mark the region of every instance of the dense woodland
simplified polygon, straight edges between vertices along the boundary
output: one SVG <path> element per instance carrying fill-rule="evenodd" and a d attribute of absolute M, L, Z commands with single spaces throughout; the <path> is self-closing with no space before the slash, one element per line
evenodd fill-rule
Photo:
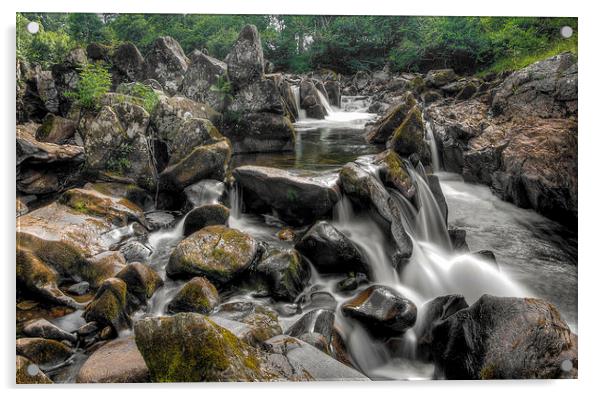
<path fill-rule="evenodd" d="M 72 48 L 96 42 L 114 45 L 128 41 L 132 42 L 144 53 L 158 36 L 170 36 L 177 39 L 187 53 L 195 49 L 207 48 L 209 55 L 223 59 L 235 41 L 241 28 L 248 23 L 256 25 L 261 35 L 265 55 L 275 66 L 275 70 L 301 73 L 312 69 L 327 68 L 347 74 L 362 70 L 376 70 L 388 65 L 394 71 L 425 71 L 432 68 L 449 67 L 461 73 L 487 72 L 518 69 L 538 60 L 565 51 L 577 52 L 577 18 L 487 17 L 473 17 L 455 18 L 448 17 L 382 16 L 359 17 L 353 16 L 230 15 L 100 14 L 68 14 L 24 13 L 17 14 L 18 34 L 17 52 L 19 57 L 44 66 L 58 62 Z M 40 33 L 32 35 L 22 29 L 30 20 L 41 23 Z M 559 28 L 567 25 L 572 27 L 575 34 L 568 40 L 560 37 Z"/>

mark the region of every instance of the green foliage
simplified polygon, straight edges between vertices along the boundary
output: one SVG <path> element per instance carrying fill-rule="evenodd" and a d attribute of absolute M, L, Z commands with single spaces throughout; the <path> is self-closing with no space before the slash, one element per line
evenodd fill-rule
<path fill-rule="evenodd" d="M 231 94 L 232 90 L 231 82 L 227 78 L 227 76 L 217 76 L 217 82 L 210 86 L 210 91 L 214 92 L 218 94 L 223 104 L 227 101 L 233 98 Z"/>
<path fill-rule="evenodd" d="M 159 101 L 159 97 L 152 87 L 137 82 L 133 84 L 131 90 L 131 94 L 142 99 L 143 101 L 143 108 L 150 114 L 153 110 Z"/>
<path fill-rule="evenodd" d="M 145 54 L 158 36 L 170 36 L 179 41 L 186 53 L 205 48 L 211 56 L 224 60 L 244 24 L 256 24 L 261 36 L 265 57 L 274 63 L 276 70 L 298 72 L 305 72 L 313 69 L 326 68 L 348 74 L 363 70 L 377 70 L 388 64 L 396 71 L 424 71 L 434 68 L 450 67 L 461 73 L 470 73 L 487 69 L 500 70 L 518 67 L 528 60 L 567 49 L 576 51 L 576 37 L 569 40 L 561 39 L 558 30 L 565 25 L 571 26 L 577 36 L 577 18 L 519 17 L 433 17 L 411 16 L 244 15 L 140 14 L 78 14 L 27 13 L 17 14 L 18 36 L 18 55 L 30 61 L 47 66 L 60 60 L 70 48 L 96 42 L 112 45 L 127 41 L 134 43 Z M 27 20 L 35 20 L 41 23 L 42 29 L 35 37 L 23 30 Z"/>
<path fill-rule="evenodd" d="M 72 99 L 84 109 L 93 110 L 98 108 L 100 104 L 100 100 L 109 90 L 111 86 L 111 76 L 106 67 L 101 63 L 89 63 L 81 68 L 79 72 L 79 79 L 76 91 L 72 92 L 67 92 L 66 96 Z"/>
<path fill-rule="evenodd" d="M 128 144 L 123 144 L 114 150 L 111 157 L 107 162 L 107 170 L 121 174 L 122 174 L 128 170 L 131 166 L 131 163 L 129 159 L 129 155 L 133 152 L 132 146 Z"/>

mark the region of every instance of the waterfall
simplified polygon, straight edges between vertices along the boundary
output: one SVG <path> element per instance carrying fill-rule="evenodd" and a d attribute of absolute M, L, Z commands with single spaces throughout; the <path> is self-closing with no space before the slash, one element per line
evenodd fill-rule
<path fill-rule="evenodd" d="M 434 173 L 440 171 L 440 164 L 439 153 L 431 121 L 423 117 L 423 119 L 425 122 L 426 137 L 430 148 L 432 168 Z"/>
<path fill-rule="evenodd" d="M 297 112 L 299 116 L 299 120 L 302 120 L 307 118 L 305 109 L 301 109 L 300 94 L 300 87 L 298 86 L 292 86 L 292 92 L 294 97 L 295 103 L 296 109 L 297 107 Z"/>
<path fill-rule="evenodd" d="M 215 180 L 207 179 L 199 182 L 186 188 L 185 192 L 188 199 L 195 206 L 218 203 L 219 198 L 222 196 L 225 190 L 225 185 L 223 182 Z"/>
<path fill-rule="evenodd" d="M 316 90 L 316 91 L 318 94 L 318 98 L 325 110 L 327 115 L 330 115 L 334 113 L 334 111 L 330 105 L 328 100 L 320 90 Z"/>

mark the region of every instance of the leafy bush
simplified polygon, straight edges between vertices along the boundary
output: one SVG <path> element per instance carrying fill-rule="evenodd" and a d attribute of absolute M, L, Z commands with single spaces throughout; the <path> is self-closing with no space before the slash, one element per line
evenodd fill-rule
<path fill-rule="evenodd" d="M 26 28 L 30 20 L 18 13 L 17 16 L 17 57 L 26 60 L 31 63 L 41 65 L 43 68 L 47 68 L 54 64 L 61 62 L 71 50 L 77 46 L 76 41 L 72 39 L 69 35 L 61 31 L 47 31 L 41 23 L 40 30 L 35 34 L 29 33 Z"/>
<path fill-rule="evenodd" d="M 106 67 L 101 63 L 89 63 L 81 68 L 79 72 L 79 80 L 76 91 L 72 92 L 67 92 L 66 96 L 72 99 L 84 109 L 93 110 L 98 108 L 100 103 L 100 99 L 108 92 L 111 86 L 111 76 Z"/>
<path fill-rule="evenodd" d="M 150 114 L 153 110 L 159 101 L 159 97 L 152 87 L 137 82 L 133 84 L 131 90 L 131 94 L 142 99 L 143 101 L 143 108 Z"/>

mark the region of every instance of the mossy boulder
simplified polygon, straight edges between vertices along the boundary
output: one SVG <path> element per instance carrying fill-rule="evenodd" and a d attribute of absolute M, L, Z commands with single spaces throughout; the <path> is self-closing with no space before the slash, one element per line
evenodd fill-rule
<path fill-rule="evenodd" d="M 68 119 L 49 113 L 44 118 L 41 125 L 36 132 L 36 139 L 39 141 L 60 144 L 65 144 L 72 138 L 76 130 L 77 124 L 72 120 Z"/>
<path fill-rule="evenodd" d="M 427 74 L 424 81 L 427 86 L 432 87 L 438 88 L 450 83 L 454 81 L 458 78 L 453 69 L 438 69 L 436 70 L 430 70 Z"/>
<path fill-rule="evenodd" d="M 414 96 L 411 92 L 406 92 L 400 99 L 399 103 L 389 107 L 384 115 L 374 124 L 370 126 L 366 134 L 366 140 L 370 143 L 379 143 L 384 144 L 398 127 L 399 127 L 408 114 L 416 105 L 416 100 Z"/>
<path fill-rule="evenodd" d="M 465 100 L 469 99 L 478 91 L 478 87 L 477 86 L 474 82 L 470 81 L 469 80 L 462 88 L 458 93 L 456 97 L 456 99 L 461 100 Z"/>
<path fill-rule="evenodd" d="M 156 39 L 152 44 L 150 50 L 145 57 L 145 77 L 157 80 L 165 89 L 168 94 L 173 95 L 178 91 L 182 83 L 190 61 L 186 56 L 178 41 L 168 36 L 163 36 Z"/>
<path fill-rule="evenodd" d="M 204 53 L 204 52 L 195 49 L 189 56 L 191 63 L 184 77 L 181 89 L 182 94 L 186 97 L 199 102 L 207 103 L 215 109 L 221 112 L 224 102 L 220 93 L 212 90 L 210 88 L 218 83 L 220 78 L 222 79 L 226 78 L 227 65 L 223 62 Z"/>
<path fill-rule="evenodd" d="M 87 183 L 84 187 L 84 189 L 89 189 L 94 190 L 105 195 L 110 196 L 116 199 L 121 198 L 127 199 L 141 209 L 147 209 L 154 205 L 154 198 L 149 192 L 132 183 L 106 182 L 99 181 L 97 182 Z"/>
<path fill-rule="evenodd" d="M 16 384 L 52 384 L 53 382 L 30 360 L 18 354 L 16 357 L 16 379 L 15 377 Z"/>
<path fill-rule="evenodd" d="M 185 157 L 179 162 L 173 165 L 168 166 L 160 175 L 160 184 L 163 189 L 169 190 L 180 191 L 188 186 L 205 179 L 210 179 L 223 180 L 231 157 L 232 151 L 230 143 L 226 138 L 215 143 L 196 147 Z"/>
<path fill-rule="evenodd" d="M 181 124 L 178 129 L 174 131 L 168 136 L 162 136 L 163 142 L 167 144 L 169 159 L 169 165 L 173 165 L 178 163 L 190 154 L 192 150 L 198 146 L 203 145 L 213 144 L 218 142 L 224 140 L 223 136 L 210 120 L 201 118 L 186 118 Z"/>
<path fill-rule="evenodd" d="M 163 285 L 163 281 L 157 272 L 149 266 L 138 262 L 127 264 L 115 277 L 125 281 L 127 288 L 127 294 L 128 302 L 134 307 L 144 304 L 147 300 L 151 298 L 155 291 Z"/>
<path fill-rule="evenodd" d="M 146 223 L 142 209 L 127 199 L 113 197 L 102 193 L 96 190 L 74 188 L 64 192 L 59 199 L 60 203 L 65 205 L 80 213 L 106 219 L 109 222 L 117 226 L 125 226 L 132 221 L 137 221 L 142 224 Z"/>
<path fill-rule="evenodd" d="M 381 179 L 385 184 L 386 186 L 395 188 L 408 199 L 412 199 L 416 192 L 416 188 L 408 171 L 405 163 L 397 153 L 391 150 L 387 150 L 377 155 L 375 159 L 375 163 L 379 168 L 379 172 Z"/>
<path fill-rule="evenodd" d="M 415 304 L 395 290 L 389 287 L 380 285 L 375 285 L 367 288 L 351 299 L 342 304 L 341 309 L 344 316 L 354 319 L 364 326 L 369 331 L 378 336 L 393 336 L 402 334 L 415 324 L 417 316 L 417 308 Z"/>
<path fill-rule="evenodd" d="M 259 251 L 259 245 L 250 235 L 221 225 L 213 225 L 204 228 L 181 241 L 171 254 L 166 270 L 168 276 L 174 278 L 182 278 L 198 276 L 204 276 L 219 287 L 227 283 L 251 266 L 257 258 Z"/>
<path fill-rule="evenodd" d="M 116 278 L 109 278 L 102 284 L 96 293 L 93 300 L 87 305 L 83 314 L 84 319 L 88 322 L 94 321 L 101 326 L 111 326 L 116 332 L 128 325 L 130 321 L 127 311 L 127 285 L 122 279 Z"/>
<path fill-rule="evenodd" d="M 219 302 L 219 295 L 217 289 L 210 281 L 203 277 L 195 277 L 189 281 L 180 289 L 176 295 L 168 305 L 167 310 L 169 313 L 192 312 L 204 314 L 208 314 L 216 307 Z"/>
<path fill-rule="evenodd" d="M 16 340 L 16 353 L 27 358 L 35 364 L 42 367 L 50 367 L 63 362 L 73 354 L 73 350 L 64 344 L 55 340 L 40 338 L 21 338 Z"/>
<path fill-rule="evenodd" d="M 150 381 L 149 371 L 143 358 L 138 349 L 133 335 L 131 335 L 108 342 L 93 352 L 80 369 L 76 378 L 76 383 L 142 383 Z"/>
<path fill-rule="evenodd" d="M 222 204 L 207 204 L 194 209 L 187 214 L 184 223 L 184 235 L 187 236 L 207 226 L 216 225 L 225 225 L 227 222 L 230 214 L 230 210 Z"/>
<path fill-rule="evenodd" d="M 207 317 L 196 313 L 180 313 L 170 317 L 156 317 L 146 318 L 135 323 L 134 327 L 136 343 L 149 369 L 152 382 L 180 382 L 257 381 L 268 380 L 269 376 L 262 369 L 262 358 L 256 350 L 240 340 L 229 331 L 219 326 Z"/>
<path fill-rule="evenodd" d="M 271 297 L 279 301 L 287 301 L 292 302 L 304 289 L 310 277 L 310 270 L 308 265 L 303 259 L 297 250 L 276 250 L 268 254 L 255 268 L 256 273 L 265 281 L 270 292 Z"/>
<path fill-rule="evenodd" d="M 387 142 L 387 148 L 392 149 L 400 155 L 403 156 L 408 156 L 414 153 L 423 154 L 425 150 L 425 144 L 424 140 L 425 132 L 425 127 L 420 109 L 417 106 L 409 111 L 406 117 L 401 124 L 395 130 Z"/>

